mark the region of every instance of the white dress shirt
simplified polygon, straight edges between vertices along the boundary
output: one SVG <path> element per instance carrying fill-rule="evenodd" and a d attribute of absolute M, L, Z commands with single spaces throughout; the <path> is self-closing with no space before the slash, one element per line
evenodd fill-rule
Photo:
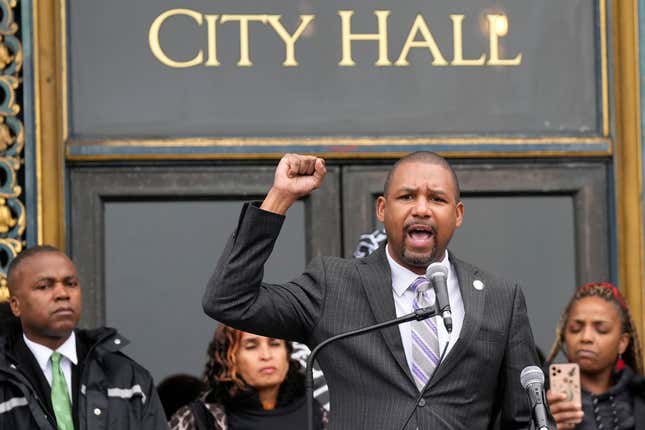
<path fill-rule="evenodd" d="M 64 376 L 68 390 L 70 401 L 72 400 L 72 364 L 76 365 L 78 361 L 77 359 L 75 333 L 73 331 L 69 337 L 56 351 L 62 355 L 60 363 L 61 369 Z M 36 359 L 51 387 L 52 381 L 52 368 L 51 357 L 54 351 L 46 346 L 36 343 L 27 338 L 23 332 L 23 337 L 26 345 L 30 350 Z"/>
<path fill-rule="evenodd" d="M 448 269 L 447 286 L 453 324 L 452 333 L 449 335 L 440 316 L 432 317 L 438 329 L 438 336 L 441 352 L 446 348 L 444 360 L 459 337 L 463 322 L 465 312 L 456 274 L 449 260 L 448 251 L 446 250 L 444 258 L 441 262 Z M 413 312 L 413 302 L 415 295 L 414 290 L 409 288 L 419 275 L 400 265 L 390 256 L 389 245 L 386 246 L 386 254 L 391 271 L 393 295 L 397 317 Z M 410 369 L 412 364 L 412 350 L 411 327 L 410 322 L 398 325 L 400 332 L 406 358 Z M 430 305 L 435 303 L 435 292 L 431 287 L 425 294 Z"/>

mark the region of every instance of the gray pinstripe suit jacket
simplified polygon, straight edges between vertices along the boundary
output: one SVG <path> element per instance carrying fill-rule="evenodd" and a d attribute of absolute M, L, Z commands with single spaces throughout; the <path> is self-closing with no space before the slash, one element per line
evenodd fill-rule
<path fill-rule="evenodd" d="M 210 280 L 203 298 L 204 311 L 212 318 L 243 330 L 263 335 L 301 341 L 312 347 L 335 334 L 395 318 L 390 271 L 383 248 L 364 259 L 314 258 L 302 275 L 292 281 L 277 285 L 262 284 L 263 265 L 271 253 L 284 217 L 259 210 L 256 206 L 246 204 L 243 209 L 236 230 L 229 240 Z M 429 388 L 407 429 L 487 429 L 501 410 L 502 429 L 529 428 L 529 407 L 518 377 L 525 366 L 536 364 L 535 349 L 522 292 L 518 286 L 502 280 L 455 258 L 451 260 L 456 269 L 465 308 L 465 316 L 460 338 L 432 376 Z M 398 327 L 391 328 L 331 344 L 320 353 L 319 362 L 325 374 L 331 394 L 330 429 L 400 429 L 418 393 L 408 368 Z M 481 291 L 471 287 L 477 278 L 486 286 Z"/>

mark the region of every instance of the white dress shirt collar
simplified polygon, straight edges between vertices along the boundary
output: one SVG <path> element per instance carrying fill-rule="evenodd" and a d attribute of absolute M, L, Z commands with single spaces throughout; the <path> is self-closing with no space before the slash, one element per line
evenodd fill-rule
<path fill-rule="evenodd" d="M 424 275 L 417 274 L 402 266 L 391 257 L 389 247 L 389 243 L 386 247 L 386 254 L 389 265 L 391 269 L 392 283 L 393 290 L 396 295 L 402 296 L 417 278 Z M 443 259 L 439 262 L 448 269 L 448 275 L 447 279 L 451 279 L 454 275 L 452 272 L 452 265 L 449 260 L 449 253 L 446 249 Z"/>
<path fill-rule="evenodd" d="M 45 346 L 32 341 L 23 332 L 23 336 L 25 343 L 36 359 L 43 372 L 47 369 L 53 350 Z M 78 361 L 77 357 L 75 333 L 72 331 L 71 335 L 68 338 L 56 351 L 66 358 L 72 363 L 76 365 Z"/>
<path fill-rule="evenodd" d="M 464 306 L 455 270 L 449 260 L 449 255 L 447 250 L 441 262 L 448 270 L 447 287 L 452 314 L 453 324 L 452 333 L 448 333 L 440 316 L 433 317 L 438 330 L 438 335 L 441 348 L 445 348 L 445 358 L 449 358 L 449 353 L 459 337 L 465 314 Z M 392 277 L 392 294 L 396 316 L 399 317 L 413 312 L 413 305 L 415 294 L 409 287 L 419 275 L 400 265 L 390 256 L 389 245 L 386 249 L 386 254 Z M 412 355 L 411 322 L 398 325 L 406 359 L 411 369 L 412 366 Z M 429 305 L 433 305 L 435 301 L 434 288 L 426 290 L 426 298 Z"/>
<path fill-rule="evenodd" d="M 76 341 L 75 334 L 72 330 L 71 334 L 68 338 L 56 351 L 60 353 L 62 357 L 60 363 L 61 370 L 64 377 L 70 399 L 73 399 L 72 378 L 72 365 L 76 365 L 78 361 L 76 350 Z M 23 337 L 26 345 L 30 350 L 36 359 L 46 379 L 50 386 L 52 385 L 52 365 L 51 358 L 53 350 L 45 346 L 32 341 L 26 337 L 23 332 Z"/>

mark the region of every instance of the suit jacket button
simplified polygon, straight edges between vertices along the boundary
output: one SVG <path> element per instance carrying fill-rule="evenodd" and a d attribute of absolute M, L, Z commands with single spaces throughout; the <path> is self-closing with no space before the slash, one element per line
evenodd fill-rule
<path fill-rule="evenodd" d="M 424 400 L 423 398 L 419 400 L 418 405 L 420 407 L 424 407 L 426 404 L 425 398 Z"/>

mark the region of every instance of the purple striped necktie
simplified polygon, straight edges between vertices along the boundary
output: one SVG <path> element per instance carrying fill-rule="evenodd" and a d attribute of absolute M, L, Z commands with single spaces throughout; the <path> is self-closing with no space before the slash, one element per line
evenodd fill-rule
<path fill-rule="evenodd" d="M 418 389 L 422 390 L 432 375 L 439 362 L 439 344 L 437 326 L 431 317 L 422 321 L 412 321 L 411 326 L 412 354 L 412 374 Z M 411 287 L 415 294 L 413 305 L 414 310 L 429 306 L 426 295 L 426 292 L 429 286 L 429 281 L 424 277 L 419 277 L 412 283 Z"/>

